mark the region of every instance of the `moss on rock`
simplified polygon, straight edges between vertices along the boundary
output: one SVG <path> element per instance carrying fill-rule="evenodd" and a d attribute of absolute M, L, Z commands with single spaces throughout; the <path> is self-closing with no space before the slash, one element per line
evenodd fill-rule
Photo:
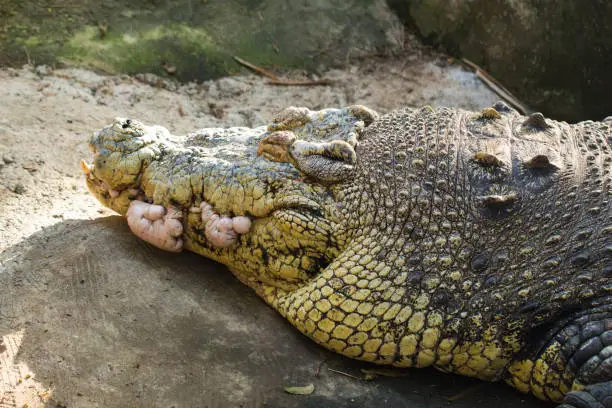
<path fill-rule="evenodd" d="M 234 73 L 241 69 L 231 57 L 237 55 L 253 63 L 269 66 L 313 68 L 321 63 L 329 65 L 343 60 L 352 52 L 371 52 L 401 48 L 401 24 L 382 0 L 352 0 L 339 3 L 320 0 L 286 2 L 282 0 L 221 0 L 164 2 L 153 0 L 95 2 L 88 0 L 77 3 L 59 0 L 50 8 L 48 2 L 40 0 L 21 2 L 13 0 L 0 0 L 0 25 L 6 28 L 0 31 L 0 64 L 17 66 L 29 61 L 51 64 L 57 61 L 98 68 L 113 73 L 151 72 L 166 75 L 165 64 L 174 67 L 176 77 L 183 80 L 206 79 Z"/>

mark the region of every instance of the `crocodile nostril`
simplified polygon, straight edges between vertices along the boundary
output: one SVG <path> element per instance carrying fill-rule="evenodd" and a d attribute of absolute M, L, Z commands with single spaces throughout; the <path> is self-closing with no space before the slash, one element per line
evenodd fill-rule
<path fill-rule="evenodd" d="M 125 129 L 129 127 L 131 123 L 131 120 L 129 119 L 127 119 L 125 123 L 122 126 L 123 129 Z"/>

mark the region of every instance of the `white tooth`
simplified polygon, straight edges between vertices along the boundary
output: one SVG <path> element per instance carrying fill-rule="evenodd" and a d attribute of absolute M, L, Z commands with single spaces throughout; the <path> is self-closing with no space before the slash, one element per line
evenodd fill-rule
<path fill-rule="evenodd" d="M 85 160 L 81 159 L 80 164 L 82 170 L 86 176 L 90 175 L 91 172 L 93 168 L 93 165 L 87 163 Z"/>
<path fill-rule="evenodd" d="M 110 189 L 109 192 L 111 197 L 114 198 L 118 196 L 119 196 L 120 192 L 120 191 L 114 189 Z"/>

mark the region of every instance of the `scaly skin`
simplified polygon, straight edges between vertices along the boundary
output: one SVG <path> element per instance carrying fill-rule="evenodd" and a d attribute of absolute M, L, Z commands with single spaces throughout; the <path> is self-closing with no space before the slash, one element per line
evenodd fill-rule
<path fill-rule="evenodd" d="M 93 136 L 94 165 L 83 164 L 90 190 L 105 205 L 125 215 L 132 201 L 142 215 L 144 201 L 182 212 L 184 247 L 221 262 L 301 331 L 321 345 L 346 356 L 370 362 L 405 367 L 433 367 L 490 381 L 504 380 L 523 392 L 574 407 L 600 407 L 612 402 L 612 214 L 610 200 L 612 122 L 558 123 L 537 114 L 525 118 L 501 102 L 479 113 L 450 109 L 399 110 L 379 118 L 375 112 L 360 106 L 314 113 L 304 108 L 288 108 L 267 128 L 205 129 L 186 137 L 171 137 L 165 129 L 119 119 Z M 211 234 L 212 220 L 224 219 L 221 230 L 223 239 Z M 135 232 L 148 239 L 152 231 Z"/>

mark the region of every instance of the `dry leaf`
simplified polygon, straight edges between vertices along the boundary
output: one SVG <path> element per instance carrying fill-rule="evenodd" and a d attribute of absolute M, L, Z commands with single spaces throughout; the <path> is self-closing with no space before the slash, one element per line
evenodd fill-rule
<path fill-rule="evenodd" d="M 284 387 L 284 389 L 287 393 L 291 394 L 300 395 L 308 395 L 313 393 L 315 388 L 313 384 L 309 384 L 307 385 L 302 387 L 298 386 L 292 387 Z"/>

